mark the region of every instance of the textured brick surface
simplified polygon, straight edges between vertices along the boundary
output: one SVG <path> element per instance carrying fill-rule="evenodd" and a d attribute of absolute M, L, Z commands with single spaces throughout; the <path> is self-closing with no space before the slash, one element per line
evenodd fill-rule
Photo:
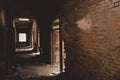
<path fill-rule="evenodd" d="M 64 8 L 62 18 L 62 31 L 63 39 L 65 43 L 65 52 L 67 53 L 66 62 L 66 74 L 67 72 L 71 80 L 120 80 L 120 0 L 67 0 L 64 6 Z"/>

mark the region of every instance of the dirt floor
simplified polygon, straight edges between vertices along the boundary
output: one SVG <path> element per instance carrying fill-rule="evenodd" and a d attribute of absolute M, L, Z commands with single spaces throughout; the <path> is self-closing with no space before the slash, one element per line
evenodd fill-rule
<path fill-rule="evenodd" d="M 58 63 L 58 65 L 54 65 L 46 64 L 42 62 L 38 61 L 38 59 L 34 57 L 35 58 L 29 58 L 19 59 L 18 62 L 15 67 L 16 69 L 15 73 L 11 75 L 3 76 L 5 77 L 0 77 L 0 80 L 67 80 L 63 77 L 63 73 L 60 73 L 60 67 Z"/>

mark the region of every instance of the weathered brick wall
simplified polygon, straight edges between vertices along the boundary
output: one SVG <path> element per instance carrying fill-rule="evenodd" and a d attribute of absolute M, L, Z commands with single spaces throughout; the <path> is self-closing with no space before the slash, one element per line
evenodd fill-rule
<path fill-rule="evenodd" d="M 63 39 L 65 43 L 65 52 L 67 53 L 66 62 L 66 72 L 69 76 L 71 80 L 120 80 L 120 0 L 67 0 L 64 6 L 64 10 L 62 10 L 63 15 L 62 16 L 62 25 L 61 23 Z"/>

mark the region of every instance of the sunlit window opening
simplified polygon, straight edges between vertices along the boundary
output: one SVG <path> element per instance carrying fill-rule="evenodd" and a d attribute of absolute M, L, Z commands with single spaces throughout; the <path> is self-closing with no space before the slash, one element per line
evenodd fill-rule
<path fill-rule="evenodd" d="M 19 33 L 19 42 L 26 42 L 27 41 L 26 37 L 26 33 Z"/>

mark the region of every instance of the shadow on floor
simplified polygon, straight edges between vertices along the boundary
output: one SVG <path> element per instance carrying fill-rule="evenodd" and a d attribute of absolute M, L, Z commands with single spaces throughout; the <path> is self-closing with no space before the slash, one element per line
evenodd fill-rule
<path fill-rule="evenodd" d="M 59 66 L 55 66 L 47 64 L 45 64 L 45 63 L 41 61 L 40 56 L 34 56 L 36 57 L 24 58 L 17 58 L 17 62 L 15 66 L 16 70 L 17 71 L 13 74 L 9 75 L 2 77 L 4 76 L 0 76 L 0 80 L 68 80 L 70 79 L 66 79 L 65 73 L 60 73 L 59 70 L 60 72 L 59 68 L 60 70 Z"/>
<path fill-rule="evenodd" d="M 10 76 L 2 77 L 0 77 L 0 80 L 67 80 L 65 77 L 64 73 L 59 74 L 54 76 L 47 76 L 35 77 L 27 75 L 18 74 Z"/>

